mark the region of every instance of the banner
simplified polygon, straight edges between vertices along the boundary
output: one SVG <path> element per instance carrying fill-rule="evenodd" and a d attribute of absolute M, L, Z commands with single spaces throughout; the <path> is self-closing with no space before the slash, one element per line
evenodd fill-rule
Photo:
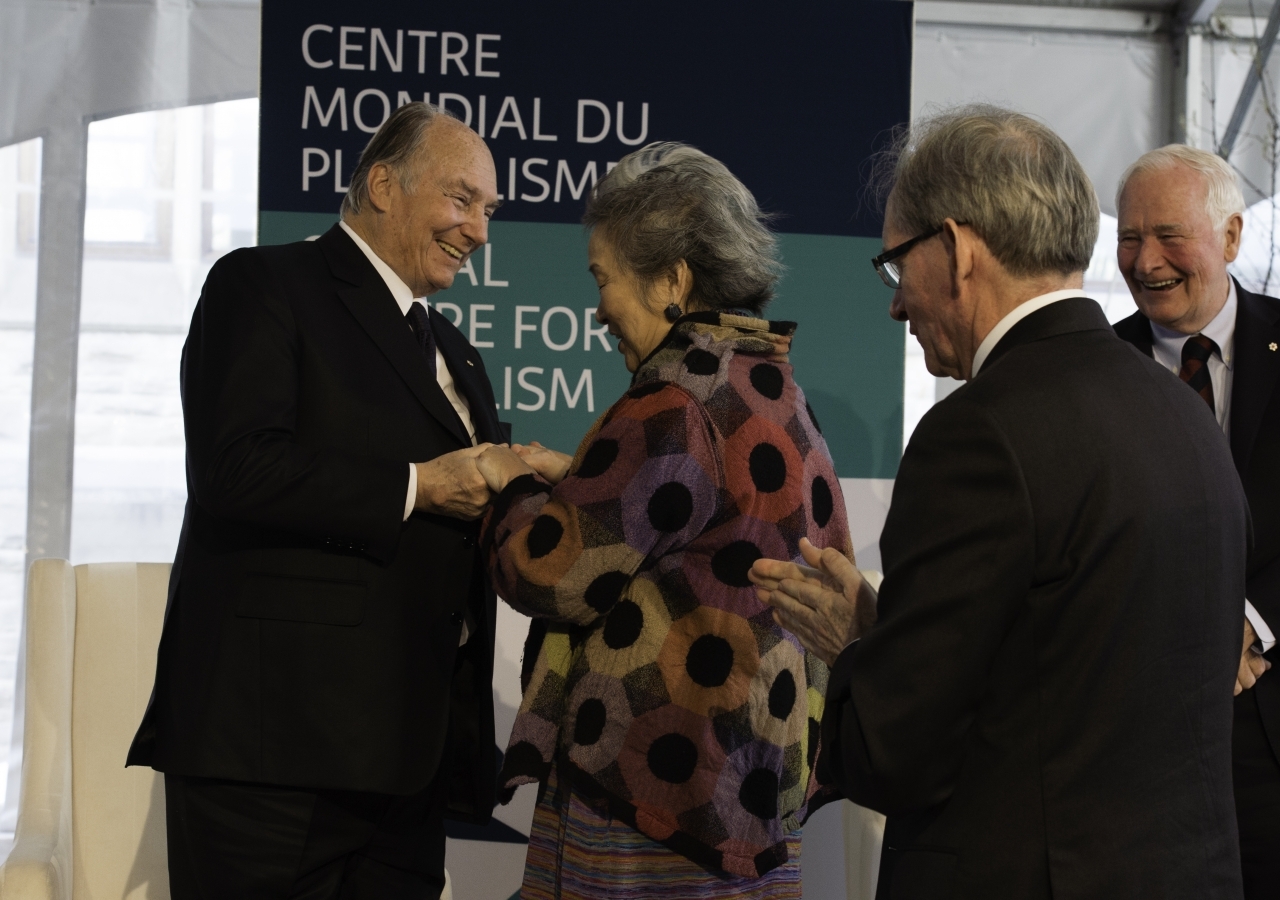
<path fill-rule="evenodd" d="M 449 8 L 397 0 L 294 3 L 268 0 L 263 4 L 259 243 L 303 240 L 331 227 L 361 149 L 391 111 L 412 99 L 443 105 L 483 135 L 492 150 L 505 203 L 492 223 L 489 245 L 472 258 L 451 289 L 430 298 L 482 350 L 502 411 L 517 440 L 537 439 L 571 453 L 593 420 L 622 393 L 630 377 L 601 326 L 594 324 L 595 284 L 586 271 L 585 237 L 579 224 L 587 192 L 623 155 L 655 139 L 689 142 L 725 162 L 775 218 L 787 273 L 768 317 L 799 322 L 792 360 L 844 478 L 892 478 L 900 455 L 903 329 L 885 314 L 891 296 L 867 263 L 880 249 L 878 212 L 861 194 L 867 159 L 908 116 L 912 5 L 892 2 L 830 2 L 772 9 L 727 3 L 585 4 L 476 3 Z"/>
<path fill-rule="evenodd" d="M 870 157 L 909 116 L 912 14 L 911 3 L 837 0 L 776 8 L 725 2 L 624 4 L 475 2 L 450 8 L 404 0 L 263 2 L 259 243 L 281 243 L 314 237 L 332 226 L 360 151 L 384 120 L 401 104 L 422 99 L 450 110 L 488 141 L 504 203 L 491 224 L 489 244 L 473 255 L 452 288 L 428 298 L 482 351 L 503 418 L 519 441 L 537 440 L 570 454 L 594 420 L 624 392 L 631 378 L 614 343 L 594 320 L 597 289 L 587 270 L 586 238 L 580 222 L 588 191 L 626 154 L 656 139 L 689 143 L 722 160 L 774 218 L 787 271 L 766 317 L 799 322 L 792 353 L 795 374 L 821 425 L 842 479 L 892 479 L 901 453 L 904 328 L 886 315 L 891 296 L 868 263 L 881 250 L 879 213 L 862 192 Z M 451 843 L 449 861 L 455 897 L 503 900 L 518 888 L 533 791 L 526 791 L 482 834 L 455 829 Z M 501 742 L 518 702 L 519 623 L 500 624 L 495 690 Z M 833 880 L 843 898 L 843 864 Z M 465 846 L 489 848 L 468 857 Z"/>

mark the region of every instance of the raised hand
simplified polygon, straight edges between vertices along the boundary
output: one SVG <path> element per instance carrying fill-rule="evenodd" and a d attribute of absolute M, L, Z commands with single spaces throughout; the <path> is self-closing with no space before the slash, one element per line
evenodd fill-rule
<path fill-rule="evenodd" d="M 759 599 L 773 608 L 775 621 L 781 626 L 796 635 L 803 645 L 830 666 L 849 643 L 859 638 L 875 619 L 876 594 L 864 580 L 854 563 L 834 548 L 817 549 L 806 538 L 800 541 L 801 554 L 810 567 L 803 567 L 791 562 L 767 559 L 756 560 L 748 576 L 757 586 Z"/>
<path fill-rule="evenodd" d="M 535 440 L 526 445 L 514 444 L 511 449 L 528 465 L 542 477 L 552 484 L 558 484 L 566 475 L 572 462 L 572 456 L 547 448 Z"/>

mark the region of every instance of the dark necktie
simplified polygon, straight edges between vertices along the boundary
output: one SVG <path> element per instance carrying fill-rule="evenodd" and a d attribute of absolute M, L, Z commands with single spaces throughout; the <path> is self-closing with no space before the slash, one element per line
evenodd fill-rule
<path fill-rule="evenodd" d="M 436 346 L 427 310 L 421 303 L 414 301 L 411 305 L 406 317 L 421 348 L 433 377 L 437 377 L 436 362 Z"/>
<path fill-rule="evenodd" d="M 1213 340 L 1202 334 L 1198 334 L 1189 338 L 1184 342 L 1181 354 L 1182 362 L 1179 377 L 1201 396 L 1212 410 L 1216 412 L 1212 383 L 1208 366 L 1208 360 L 1218 348 Z"/>

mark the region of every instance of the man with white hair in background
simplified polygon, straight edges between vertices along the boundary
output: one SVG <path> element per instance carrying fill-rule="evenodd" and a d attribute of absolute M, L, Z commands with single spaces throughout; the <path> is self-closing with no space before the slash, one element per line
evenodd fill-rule
<path fill-rule="evenodd" d="M 1181 145 L 1170 145 L 1145 154 L 1124 173 L 1118 191 L 1118 263 L 1140 311 L 1115 325 L 1116 332 L 1189 384 L 1209 405 L 1226 435 L 1251 509 L 1255 536 L 1248 554 L 1244 629 L 1234 708 L 1233 773 L 1245 892 L 1247 898 L 1275 897 L 1280 887 L 1280 676 L 1264 676 L 1275 641 L 1274 627 L 1280 625 L 1280 319 L 1280 300 L 1246 291 L 1226 270 L 1240 250 L 1245 203 L 1231 165 L 1212 153 Z"/>

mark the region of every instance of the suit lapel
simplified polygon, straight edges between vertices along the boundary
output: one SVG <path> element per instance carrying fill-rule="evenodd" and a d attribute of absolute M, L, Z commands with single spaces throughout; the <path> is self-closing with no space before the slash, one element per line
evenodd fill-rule
<path fill-rule="evenodd" d="M 1147 356 L 1154 359 L 1154 336 L 1150 322 L 1141 312 L 1137 312 L 1115 324 L 1114 329 L 1117 335 L 1133 345 Z"/>
<path fill-rule="evenodd" d="M 1246 472 L 1261 423 L 1280 374 L 1280 352 L 1269 348 L 1280 345 L 1280 317 L 1257 296 L 1244 290 L 1237 284 L 1237 316 L 1234 335 L 1234 369 L 1232 381 L 1231 420 L 1231 448 L 1238 471 L 1242 474 Z"/>
<path fill-rule="evenodd" d="M 356 320 L 395 369 L 429 413 L 465 447 L 471 443 L 456 413 L 433 377 L 421 350 L 390 292 L 381 278 L 359 249 L 339 226 L 335 226 L 318 240 L 330 263 L 332 273 L 348 285 L 338 287 L 337 294 Z"/>
<path fill-rule="evenodd" d="M 472 422 L 478 441 L 500 443 L 504 441 L 498 421 L 494 397 L 478 353 L 456 328 L 433 307 L 430 314 L 433 332 L 438 347 L 453 377 L 455 386 L 468 401 Z"/>

